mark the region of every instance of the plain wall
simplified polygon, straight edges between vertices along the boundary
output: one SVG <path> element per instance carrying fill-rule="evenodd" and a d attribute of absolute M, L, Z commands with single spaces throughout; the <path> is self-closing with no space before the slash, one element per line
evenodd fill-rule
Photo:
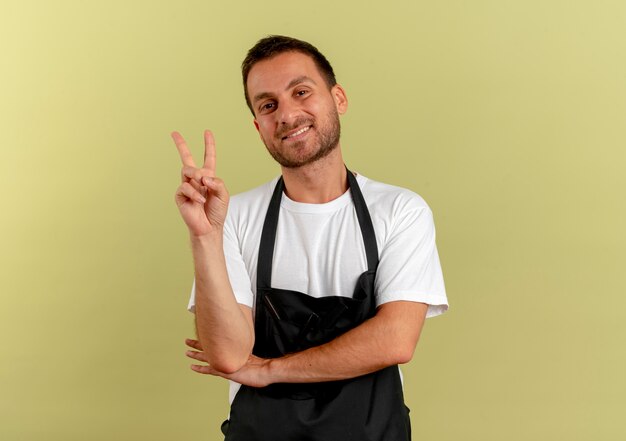
<path fill-rule="evenodd" d="M 342 123 L 342 145 L 348 166 L 371 178 L 410 188 L 424 197 L 434 211 L 438 242 L 451 308 L 445 315 L 427 321 L 413 361 L 404 368 L 406 392 L 416 440 L 625 440 L 625 256 L 626 38 L 626 4 L 622 1 L 334 1 L 302 2 L 146 1 L 23 1 L 3 2 L 0 12 L 0 195 L 0 440 L 216 440 L 228 409 L 226 381 L 192 373 L 183 340 L 193 334 L 193 320 L 186 308 L 193 272 L 187 232 L 172 199 L 179 180 L 180 160 L 168 133 L 177 129 L 186 136 L 197 158 L 202 158 L 202 129 L 213 129 L 218 143 L 218 173 L 235 194 L 273 178 L 280 172 L 258 138 L 243 99 L 239 66 L 248 48 L 266 34 L 287 34 L 312 42 L 330 59 L 351 103 Z"/>

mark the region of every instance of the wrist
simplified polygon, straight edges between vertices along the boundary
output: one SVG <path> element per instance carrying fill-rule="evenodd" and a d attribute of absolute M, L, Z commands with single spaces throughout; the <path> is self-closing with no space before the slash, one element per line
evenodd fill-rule
<path fill-rule="evenodd" d="M 268 385 L 282 382 L 278 373 L 279 372 L 280 358 L 275 358 L 273 359 L 267 359 L 264 368 L 264 382 Z"/>
<path fill-rule="evenodd" d="M 190 233 L 190 240 L 193 247 L 201 247 L 219 245 L 223 244 L 223 227 L 213 228 L 209 233 L 198 235 Z"/>
<path fill-rule="evenodd" d="M 268 362 L 266 366 L 266 373 L 269 384 L 276 383 L 282 383 L 305 382 L 303 377 L 301 367 L 296 367 L 293 362 L 293 357 L 298 358 L 298 354 L 302 354 L 301 352 L 299 353 L 293 353 L 281 356 L 276 358 L 268 359 Z M 293 372 L 297 372 L 296 376 Z"/>

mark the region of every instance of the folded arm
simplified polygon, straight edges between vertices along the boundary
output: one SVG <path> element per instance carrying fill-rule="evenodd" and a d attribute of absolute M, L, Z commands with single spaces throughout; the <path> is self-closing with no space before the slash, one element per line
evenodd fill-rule
<path fill-rule="evenodd" d="M 407 363 L 412 357 L 422 329 L 426 314 L 427 305 L 423 303 L 403 301 L 388 302 L 379 307 L 374 317 L 328 343 L 300 352 L 274 359 L 261 359 L 250 355 L 247 363 L 235 373 L 223 373 L 211 365 L 195 365 L 191 366 L 196 372 L 220 376 L 247 385 L 259 387 L 274 383 L 301 383 L 330 381 L 358 377 L 392 365 Z M 188 339 L 188 345 L 200 351 L 188 351 L 188 357 L 201 361 L 207 361 L 199 343 Z"/>

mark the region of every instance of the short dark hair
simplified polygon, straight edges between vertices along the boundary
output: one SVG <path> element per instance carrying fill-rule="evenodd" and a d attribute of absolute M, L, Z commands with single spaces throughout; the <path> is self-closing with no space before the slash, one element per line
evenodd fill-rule
<path fill-rule="evenodd" d="M 247 88 L 247 78 L 252 67 L 259 62 L 273 57 L 286 52 L 299 52 L 311 57 L 315 63 L 320 73 L 324 78 L 330 90 L 337 83 L 333 69 L 326 57 L 315 47 L 307 42 L 286 36 L 276 35 L 271 35 L 258 41 L 248 52 L 246 57 L 242 63 L 242 72 L 244 92 L 247 105 L 254 115 L 254 110 L 253 110 Z"/>

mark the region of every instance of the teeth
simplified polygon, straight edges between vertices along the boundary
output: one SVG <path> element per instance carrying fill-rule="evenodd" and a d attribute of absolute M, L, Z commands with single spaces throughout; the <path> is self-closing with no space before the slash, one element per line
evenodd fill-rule
<path fill-rule="evenodd" d="M 309 130 L 310 128 L 310 126 L 307 126 L 292 134 L 287 137 L 294 137 L 303 133 Z"/>

